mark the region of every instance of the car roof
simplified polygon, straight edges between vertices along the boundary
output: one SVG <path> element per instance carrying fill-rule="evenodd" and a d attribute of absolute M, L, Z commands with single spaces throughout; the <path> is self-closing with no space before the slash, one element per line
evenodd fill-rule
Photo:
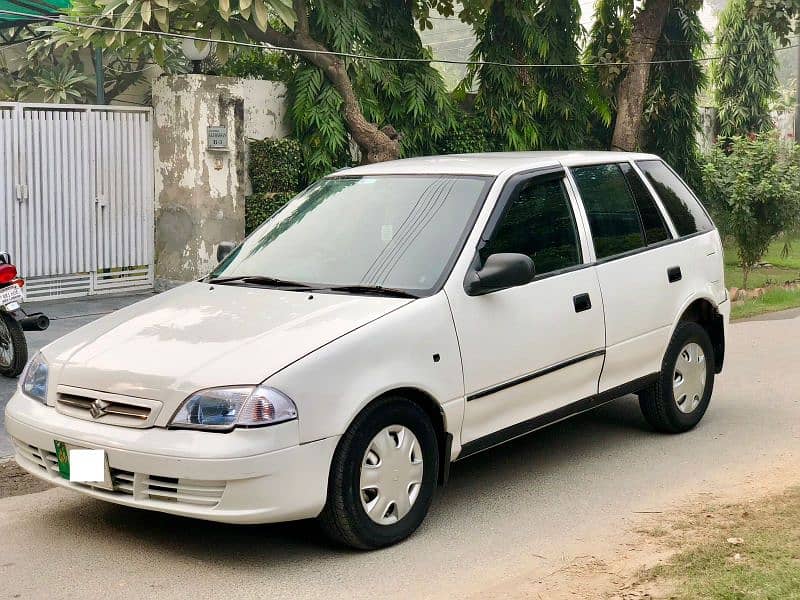
<path fill-rule="evenodd" d="M 428 156 L 375 163 L 338 171 L 331 176 L 350 176 L 404 174 L 498 175 L 507 171 L 519 171 L 541 167 L 561 165 L 565 167 L 598 163 L 648 159 L 658 159 L 657 155 L 640 153 L 603 151 L 533 151 L 529 152 L 505 152 Z"/>

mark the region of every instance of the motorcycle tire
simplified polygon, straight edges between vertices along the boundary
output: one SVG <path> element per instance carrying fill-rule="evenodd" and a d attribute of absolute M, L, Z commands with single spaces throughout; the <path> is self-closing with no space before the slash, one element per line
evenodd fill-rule
<path fill-rule="evenodd" d="M 26 341 L 22 327 L 11 315 L 5 312 L 0 312 L 0 375 L 13 378 L 19 376 L 26 364 L 28 359 L 28 350 Z"/>

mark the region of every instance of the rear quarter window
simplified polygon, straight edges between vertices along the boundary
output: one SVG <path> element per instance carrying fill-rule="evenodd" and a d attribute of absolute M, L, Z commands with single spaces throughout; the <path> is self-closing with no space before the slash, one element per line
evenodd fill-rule
<path fill-rule="evenodd" d="M 645 160 L 635 162 L 654 188 L 672 221 L 679 236 L 684 236 L 713 229 L 713 225 L 703 208 L 689 189 L 673 171 L 661 160 Z"/>

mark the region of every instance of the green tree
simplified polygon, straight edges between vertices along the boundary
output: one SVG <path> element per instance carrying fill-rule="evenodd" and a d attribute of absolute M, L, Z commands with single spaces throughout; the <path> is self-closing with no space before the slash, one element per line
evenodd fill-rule
<path fill-rule="evenodd" d="M 800 212 L 800 145 L 779 142 L 776 133 L 734 138 L 719 145 L 712 151 L 703 167 L 703 179 L 706 200 L 722 232 L 735 240 L 743 276 L 743 287 L 747 287 L 749 273 L 763 256 L 771 242 L 782 233 L 797 225 Z"/>
<path fill-rule="evenodd" d="M 583 144 L 588 127 L 589 104 L 586 98 L 586 81 L 581 68 L 510 68 L 504 65 L 484 65 L 470 67 L 461 89 L 470 89 L 477 80 L 478 90 L 475 102 L 476 113 L 483 114 L 499 148 L 511 150 L 576 147 Z M 559 63 L 573 64 L 579 62 L 580 6 L 577 0 L 554 2 L 547 0 L 473 0 L 467 3 L 462 18 L 472 22 L 478 41 L 471 57 L 473 61 L 532 64 L 539 63 Z"/>
<path fill-rule="evenodd" d="M 583 62 L 603 65 L 587 69 L 587 91 L 593 110 L 591 119 L 593 136 L 602 147 L 606 148 L 610 145 L 616 111 L 616 95 L 619 84 L 625 73 L 625 67 L 616 63 L 624 62 L 631 32 L 633 9 L 633 0 L 597 0 L 594 9 L 594 22 L 589 32 L 588 41 L 583 56 Z"/>
<path fill-rule="evenodd" d="M 699 172 L 697 135 L 701 129 L 698 96 L 707 81 L 704 69 L 695 59 L 701 56 L 708 37 L 699 18 L 700 0 L 674 0 L 666 21 L 654 57 L 655 61 L 668 61 L 675 60 L 684 62 L 654 64 L 651 70 L 644 112 L 643 149 L 660 155 L 684 177 L 693 184 L 699 183 Z"/>
<path fill-rule="evenodd" d="M 750 8 L 752 3 L 748 0 L 732 0 L 721 14 L 716 33 L 717 52 L 722 58 L 712 64 L 712 77 L 714 85 L 714 95 L 718 110 L 719 132 L 721 136 L 727 137 L 764 132 L 773 127 L 770 111 L 771 102 L 777 97 L 778 83 L 776 74 L 777 62 L 774 51 L 777 40 L 773 28 L 773 24 L 750 18 Z"/>
<path fill-rule="evenodd" d="M 75 47 L 98 46 L 103 48 L 124 47 L 134 54 L 140 54 L 144 43 L 154 43 L 157 60 L 163 57 L 165 41 L 137 33 L 149 31 L 177 31 L 225 40 L 254 41 L 286 48 L 320 69 L 342 99 L 341 112 L 350 134 L 361 150 L 365 162 L 375 162 L 398 157 L 401 143 L 382 128 L 365 118 L 344 58 L 327 53 L 330 49 L 312 28 L 311 14 L 312 6 L 308 0 L 74 0 L 68 16 L 93 25 L 132 29 L 134 32 L 115 32 L 56 25 L 57 42 Z M 412 7 L 419 20 L 425 23 L 432 7 L 452 14 L 452 0 L 412 0 Z M 278 15 L 284 25 L 280 29 L 270 24 L 270 10 Z M 224 55 L 229 48 L 221 43 L 217 50 Z M 320 6 L 334 2 L 319 1 Z"/>
<path fill-rule="evenodd" d="M 455 110 L 440 73 L 427 62 L 380 62 L 352 59 L 347 61 L 348 73 L 365 117 L 385 129 L 388 135 L 399 142 L 399 156 L 433 153 L 443 135 L 455 126 Z M 404 0 L 373 0 L 339 1 L 316 4 L 311 13 L 311 25 L 317 37 L 325 40 L 328 47 L 343 52 L 361 51 L 374 55 L 419 59 L 430 58 L 414 28 L 416 19 L 413 6 Z M 349 162 L 349 143 L 347 126 L 342 114 L 342 100 L 320 69 L 312 65 L 302 65 L 289 83 L 292 101 L 291 111 L 296 135 L 303 143 L 307 163 L 312 177 L 319 176 Z M 417 13 L 424 25 L 424 13 Z"/>

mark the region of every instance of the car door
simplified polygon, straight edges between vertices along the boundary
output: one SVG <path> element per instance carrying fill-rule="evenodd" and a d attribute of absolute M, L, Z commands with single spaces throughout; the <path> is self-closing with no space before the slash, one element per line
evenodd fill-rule
<path fill-rule="evenodd" d="M 476 451 L 563 417 L 570 412 L 569 404 L 578 411 L 581 400 L 595 397 L 603 359 L 605 339 L 602 301 L 596 272 L 587 261 L 585 231 L 568 188 L 563 169 L 559 168 L 542 175 L 518 175 L 507 182 L 475 252 L 476 269 L 493 253 L 525 253 L 533 260 L 537 276 L 528 284 L 478 296 L 467 295 L 460 277 L 452 277 L 445 289 L 450 302 L 462 354 L 466 401 L 462 433 L 463 452 Z"/>
<path fill-rule="evenodd" d="M 611 390 L 649 376 L 658 371 L 675 314 L 676 306 L 685 292 L 684 285 L 675 274 L 686 268 L 673 241 L 673 235 L 653 197 L 631 164 L 626 162 L 573 167 L 569 168 L 587 215 L 604 303 L 606 323 L 606 357 L 599 388 L 601 392 Z"/>

